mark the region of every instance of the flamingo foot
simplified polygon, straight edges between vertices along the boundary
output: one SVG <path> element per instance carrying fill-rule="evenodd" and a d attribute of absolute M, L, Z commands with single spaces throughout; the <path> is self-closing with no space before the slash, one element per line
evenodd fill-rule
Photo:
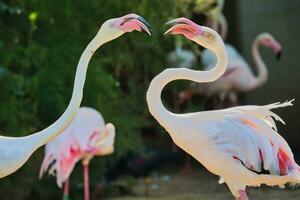
<path fill-rule="evenodd" d="M 238 200 L 249 200 L 249 199 L 245 190 L 241 190 L 237 193 L 239 193 L 239 197 L 235 199 Z"/>

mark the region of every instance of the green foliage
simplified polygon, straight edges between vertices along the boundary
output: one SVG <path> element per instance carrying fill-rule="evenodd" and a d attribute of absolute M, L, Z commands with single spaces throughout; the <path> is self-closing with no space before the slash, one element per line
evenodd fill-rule
<path fill-rule="evenodd" d="M 163 39 L 164 24 L 167 20 L 187 14 L 191 2 L 166 0 L 132 0 L 128 1 L 120 0 L 101 1 L 97 0 L 82 1 L 62 0 L 40 1 L 35 0 L 25 1 L 20 0 L 10 1 L 0 0 L 0 89 L 1 93 L 0 104 L 0 134 L 10 136 L 24 136 L 44 128 L 52 123 L 63 113 L 70 99 L 77 62 L 83 50 L 105 20 L 131 13 L 139 14 L 149 21 L 153 27 L 153 34 L 152 38 L 136 32 L 128 34 L 100 48 L 93 58 L 89 66 L 83 101 L 82 105 L 93 107 L 102 113 L 106 121 L 115 124 L 117 133 L 116 142 L 116 154 L 107 158 L 98 158 L 92 161 L 99 164 L 95 165 L 91 171 L 91 179 L 95 182 L 101 178 L 101 174 L 109 164 L 114 163 L 120 156 L 129 151 L 137 151 L 141 146 L 140 129 L 149 124 L 149 115 L 145 99 L 145 94 L 150 80 L 163 69 L 166 52 L 170 51 L 173 47 L 174 39 L 170 38 Z M 37 179 L 39 167 L 44 152 L 40 149 L 19 172 L 0 181 L 0 187 L 1 199 L 59 199 L 60 195 L 52 177 L 40 182 Z M 74 173 L 72 179 L 81 181 L 81 174 Z"/>

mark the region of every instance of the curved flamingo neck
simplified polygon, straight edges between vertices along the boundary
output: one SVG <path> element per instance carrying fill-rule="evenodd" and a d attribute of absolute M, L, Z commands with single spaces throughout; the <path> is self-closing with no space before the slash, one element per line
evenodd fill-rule
<path fill-rule="evenodd" d="M 35 134 L 30 135 L 25 137 L 32 141 L 34 145 L 38 148 L 53 139 L 61 133 L 70 123 L 75 116 L 80 106 L 82 99 L 83 95 L 83 91 L 86 75 L 87 70 L 89 62 L 93 54 L 101 45 L 105 43 L 105 41 L 102 41 L 101 38 L 97 38 L 96 39 L 97 35 L 88 45 L 82 54 L 79 61 L 76 71 L 74 85 L 71 99 L 67 108 L 57 121 L 45 129 Z"/>
<path fill-rule="evenodd" d="M 166 128 L 171 124 L 173 119 L 179 116 L 181 114 L 176 114 L 171 112 L 165 108 L 161 100 L 161 93 L 163 89 L 166 85 L 172 81 L 177 80 L 188 80 L 200 83 L 211 82 L 215 81 L 217 79 L 225 72 L 228 60 L 226 51 L 223 41 L 217 49 L 209 49 L 216 54 L 217 59 L 217 63 L 215 67 L 208 71 L 198 71 L 185 68 L 169 68 L 165 70 L 155 77 L 151 82 L 148 89 L 146 97 L 150 113 L 154 116 L 154 118 Z M 197 40 L 193 40 L 199 44 L 202 42 L 197 42 Z"/>
<path fill-rule="evenodd" d="M 259 49 L 260 43 L 260 39 L 258 36 L 254 41 L 252 47 L 252 55 L 256 65 L 257 70 L 257 74 L 259 74 L 255 78 L 252 84 L 252 88 L 255 88 L 260 86 L 266 82 L 268 78 L 268 72 L 265 64 L 261 57 L 261 56 L 258 49 Z"/>

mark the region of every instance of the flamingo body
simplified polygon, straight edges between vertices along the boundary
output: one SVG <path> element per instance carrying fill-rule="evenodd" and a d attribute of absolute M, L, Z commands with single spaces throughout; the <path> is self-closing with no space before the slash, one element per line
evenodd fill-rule
<path fill-rule="evenodd" d="M 170 135 L 175 143 L 205 166 L 209 171 L 223 178 L 233 195 L 239 200 L 244 200 L 248 199 L 246 192 L 245 193 L 246 186 L 258 186 L 262 184 L 273 186 L 277 185 L 282 186 L 287 183 L 296 184 L 300 183 L 300 171 L 289 146 L 282 136 L 277 131 L 275 120 L 279 120 L 283 122 L 280 117 L 270 110 L 273 109 L 292 105 L 292 101 L 281 104 L 277 103 L 264 106 L 240 106 L 227 109 L 183 114 L 175 114 L 166 109 L 162 103 L 161 98 L 161 93 L 166 84 L 172 81 L 180 79 L 188 80 L 200 83 L 214 82 L 225 73 L 228 60 L 226 49 L 224 44 L 218 33 L 211 29 L 206 27 L 200 26 L 185 18 L 180 18 L 168 22 L 174 25 L 165 33 L 176 34 L 180 34 L 202 46 L 209 49 L 215 53 L 217 58 L 217 63 L 213 68 L 207 71 L 199 71 L 183 68 L 170 68 L 165 70 L 154 78 L 150 83 L 147 94 L 147 102 L 150 112 L 154 117 L 166 130 Z"/>
<path fill-rule="evenodd" d="M 232 91 L 246 91 L 249 87 L 249 82 L 254 82 L 255 77 L 251 71 L 249 65 L 233 46 L 229 44 L 225 45 L 228 55 L 228 65 L 226 70 L 224 74 L 217 80 L 215 82 L 203 84 L 198 87 L 194 84 L 193 85 L 195 88 L 195 93 L 204 94 L 207 96 L 211 96 L 222 93 L 228 93 Z M 214 53 L 207 49 L 205 49 L 201 55 L 201 60 L 205 70 L 209 70 L 213 68 L 216 64 L 216 57 Z"/>
<path fill-rule="evenodd" d="M 40 171 L 40 177 L 47 171 L 51 174 L 56 173 L 57 183 L 59 187 L 68 179 L 73 169 L 78 161 L 86 159 L 91 160 L 95 155 L 100 156 L 112 154 L 114 150 L 114 141 L 115 135 L 114 128 L 112 124 L 105 125 L 102 115 L 94 109 L 85 107 L 81 107 L 78 112 L 78 113 L 72 122 L 64 131 L 61 135 L 50 142 L 46 146 L 44 159 Z"/>
<path fill-rule="evenodd" d="M 271 117 L 278 117 L 270 109 L 292 105 L 290 101 L 283 104 L 275 104 L 264 106 L 238 107 L 222 110 L 211 111 L 203 113 L 194 113 L 177 116 L 180 121 L 173 126 L 167 129 L 175 143 L 191 155 L 206 167 L 211 172 L 222 177 L 227 184 L 234 195 L 238 196 L 240 190 L 245 190 L 245 186 L 258 186 L 263 183 L 272 186 L 277 185 L 282 186 L 288 182 L 300 182 L 299 166 L 296 163 L 290 148 L 286 142 L 273 128 L 275 123 Z M 270 174 L 259 174 L 265 172 L 266 170 Z"/>

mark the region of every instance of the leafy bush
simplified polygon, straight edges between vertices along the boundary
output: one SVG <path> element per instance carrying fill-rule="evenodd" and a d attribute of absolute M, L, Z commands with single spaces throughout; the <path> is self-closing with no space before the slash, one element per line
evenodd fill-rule
<path fill-rule="evenodd" d="M 108 19 L 130 13 L 136 13 L 146 18 L 153 25 L 153 34 L 151 38 L 136 32 L 124 36 L 100 48 L 91 61 L 88 72 L 82 105 L 93 107 L 102 113 L 106 121 L 115 124 L 117 133 L 116 152 L 113 156 L 95 159 L 92 163 L 101 163 L 92 166 L 91 174 L 97 173 L 90 178 L 95 182 L 101 178 L 101 172 L 127 151 L 137 151 L 141 146 L 140 130 L 149 124 L 149 115 L 145 99 L 145 94 L 150 81 L 154 75 L 158 74 L 164 67 L 165 54 L 173 48 L 173 39 L 169 38 L 163 39 L 164 23 L 168 20 L 188 13 L 192 0 L 171 1 L 149 0 L 132 0 L 128 1 L 120 0 L 101 1 L 97 0 L 82 1 L 62 0 L 41 1 L 3 0 L 0 3 L 0 89 L 1 93 L 0 104 L 0 134 L 10 136 L 23 136 L 45 128 L 56 120 L 64 111 L 70 99 L 77 62 L 84 48 L 96 33 L 103 22 Z M 60 199 L 60 193 L 56 187 L 53 178 L 44 179 L 41 183 L 37 179 L 38 173 L 44 150 L 39 150 L 34 154 L 26 165 L 16 173 L 0 181 L 0 191 L 1 199 L 54 199 Z M 81 181 L 81 174 L 74 173 L 72 179 Z"/>

